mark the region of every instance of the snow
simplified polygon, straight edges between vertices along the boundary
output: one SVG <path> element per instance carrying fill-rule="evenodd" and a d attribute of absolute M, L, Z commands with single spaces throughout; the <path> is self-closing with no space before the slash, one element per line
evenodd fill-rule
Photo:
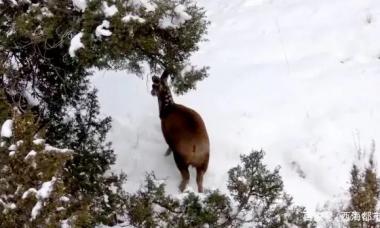
<path fill-rule="evenodd" d="M 186 9 L 183 5 L 179 5 L 174 8 L 174 10 L 175 16 L 167 15 L 163 18 L 159 20 L 159 27 L 164 28 L 162 29 L 173 28 L 178 28 L 188 20 L 190 20 L 192 17 L 184 10 Z"/>
<path fill-rule="evenodd" d="M 84 33 L 80 32 L 74 36 L 71 40 L 69 50 L 69 54 L 71 57 L 75 57 L 75 52 L 81 48 L 85 47 L 84 46 L 84 45 L 81 41 L 81 39 L 83 35 L 83 34 Z"/>
<path fill-rule="evenodd" d="M 30 189 L 28 191 L 30 190 L 30 193 L 27 194 L 26 197 L 31 193 L 35 193 L 38 201 L 37 202 L 33 208 L 31 214 L 31 221 L 35 219 L 39 215 L 41 210 L 43 206 L 43 201 L 48 198 L 49 198 L 51 193 L 53 190 L 54 183 L 56 182 L 56 178 L 54 177 L 52 177 L 51 181 L 44 182 L 41 186 L 39 190 L 36 192 Z M 24 192 L 23 197 L 25 194 Z"/>
<path fill-rule="evenodd" d="M 39 215 L 42 208 L 42 201 L 37 201 L 37 203 L 35 205 L 32 209 L 31 215 L 31 219 L 30 219 L 31 221 L 37 219 L 35 218 Z"/>
<path fill-rule="evenodd" d="M 349 187 L 349 171 L 355 159 L 358 147 L 370 152 L 371 141 L 380 142 L 380 98 L 379 94 L 380 76 L 380 43 L 376 40 L 380 35 L 380 2 L 373 0 L 302 0 L 273 1 L 269 0 L 213 1 L 200 0 L 199 4 L 205 6 L 211 23 L 207 37 L 209 41 L 201 44 L 199 52 L 191 59 L 198 66 L 210 65 L 210 77 L 198 83 L 197 90 L 180 97 L 174 96 L 175 101 L 190 107 L 200 113 L 207 127 L 211 143 L 210 164 L 204 180 L 205 188 L 226 190 L 227 170 L 239 163 L 239 154 L 262 149 L 266 152 L 264 160 L 270 170 L 280 164 L 285 191 L 294 197 L 294 203 L 305 206 L 311 216 L 316 214 L 315 209 L 328 201 L 340 200 Z M 151 82 L 134 76 L 126 77 L 124 72 L 99 72 L 93 81 L 98 89 L 102 112 L 113 117 L 113 126 L 109 138 L 113 143 L 117 157 L 117 164 L 113 167 L 115 171 L 122 170 L 128 174 L 127 191 L 134 192 L 143 184 L 145 173 L 153 170 L 158 178 L 166 178 L 167 192 L 177 195 L 180 176 L 172 156 L 164 157 L 167 146 L 162 136 L 156 98 L 150 95 Z M 190 169 L 190 186 L 196 190 L 195 169 Z M 374 156 L 379 165 L 380 158 L 378 150 Z M 300 177 L 299 172 L 304 173 L 305 178 Z"/>
<path fill-rule="evenodd" d="M 182 24 L 186 22 L 186 21 L 191 19 L 192 17 L 184 10 L 186 9 L 185 6 L 181 5 L 179 5 L 174 8 L 174 11 L 176 14 L 177 15 L 179 24 Z"/>
<path fill-rule="evenodd" d="M 105 194 L 104 196 L 103 194 L 104 202 L 107 203 L 109 202 L 109 196 Z"/>
<path fill-rule="evenodd" d="M 37 154 L 37 152 L 33 150 L 32 150 L 25 156 L 24 160 L 27 160 L 36 156 Z"/>
<path fill-rule="evenodd" d="M 102 24 L 96 27 L 95 34 L 98 37 L 107 36 L 111 36 L 112 34 L 112 32 L 107 29 L 110 27 L 110 22 L 106 20 L 103 20 Z"/>
<path fill-rule="evenodd" d="M 60 196 L 60 201 L 63 202 L 69 202 L 70 199 L 68 197 L 64 196 L 62 196 L 61 198 Z"/>
<path fill-rule="evenodd" d="M 34 141 L 33 139 L 33 144 L 38 145 L 44 144 L 45 142 L 45 140 L 43 139 L 35 139 Z"/>
<path fill-rule="evenodd" d="M 16 142 L 16 146 L 19 147 L 25 142 L 23 140 L 19 140 Z"/>
<path fill-rule="evenodd" d="M 44 150 L 48 152 L 63 153 L 71 153 L 74 152 L 70 149 L 64 148 L 66 149 L 62 149 L 54 147 L 48 144 L 45 144 L 45 146 Z"/>
<path fill-rule="evenodd" d="M 22 198 L 23 199 L 25 199 L 31 194 L 37 195 L 37 190 L 35 188 L 31 188 L 29 189 L 23 193 Z"/>
<path fill-rule="evenodd" d="M 126 23 L 130 22 L 131 21 L 136 21 L 140 23 L 144 23 L 145 21 L 146 20 L 138 16 L 130 14 L 128 14 L 122 18 L 122 21 Z"/>
<path fill-rule="evenodd" d="M 45 199 L 49 197 L 53 189 L 53 186 L 56 180 L 55 176 L 54 178 L 53 176 L 51 180 L 52 181 L 44 182 L 39 190 L 38 189 L 37 195 L 38 199 Z"/>
<path fill-rule="evenodd" d="M 4 207 L 3 212 L 3 213 L 7 211 L 9 209 L 11 209 L 12 210 L 17 208 L 16 204 L 12 203 L 8 203 L 4 202 L 1 198 L 0 200 L 0 205 L 1 205 Z"/>
<path fill-rule="evenodd" d="M 71 224 L 70 226 L 69 221 L 68 219 L 61 221 L 61 228 L 71 228 Z"/>
<path fill-rule="evenodd" d="M 41 10 L 42 15 L 45 17 L 52 17 L 55 15 L 46 7 L 42 7 Z"/>
<path fill-rule="evenodd" d="M 247 179 L 244 177 L 240 176 L 236 179 L 239 181 L 243 183 L 244 184 L 248 183 L 247 182 Z"/>
<path fill-rule="evenodd" d="M 9 119 L 7 120 L 3 123 L 1 130 L 1 132 L 0 136 L 3 137 L 8 138 L 12 137 L 12 129 L 13 121 Z"/>
<path fill-rule="evenodd" d="M 96 225 L 95 228 L 133 228 L 136 226 L 129 225 L 129 222 L 122 222 L 124 223 L 120 223 L 114 226 L 110 226 L 102 224 Z"/>
<path fill-rule="evenodd" d="M 18 208 L 17 207 L 16 204 L 12 203 L 8 205 L 8 208 L 13 210 L 14 209 Z"/>
<path fill-rule="evenodd" d="M 77 10 L 82 11 L 80 12 L 84 12 L 87 7 L 87 0 L 73 0 L 73 4 Z"/>
<path fill-rule="evenodd" d="M 9 145 L 8 150 L 13 151 L 17 150 L 17 146 L 14 144 L 10 145 L 10 147 Z"/>
<path fill-rule="evenodd" d="M 53 191 L 53 186 L 57 178 L 53 177 L 52 176 L 51 181 L 44 182 L 43 184 L 42 184 L 40 189 L 38 189 L 37 196 L 37 198 L 41 200 L 45 199 L 49 197 L 51 192 Z"/>
<path fill-rule="evenodd" d="M 156 10 L 157 6 L 153 1 L 149 0 L 132 0 L 128 1 L 128 6 L 130 6 L 136 9 L 144 8 L 146 12 L 151 12 Z"/>
<path fill-rule="evenodd" d="M 23 91 L 23 95 L 26 99 L 29 105 L 33 107 L 39 105 L 40 102 L 39 101 L 37 98 L 37 96 L 33 93 L 33 89 L 31 85 L 28 85 L 26 89 Z"/>
<path fill-rule="evenodd" d="M 117 7 L 114 5 L 108 6 L 107 2 L 103 2 L 102 10 L 106 17 L 111 17 L 115 15 L 118 11 Z"/>

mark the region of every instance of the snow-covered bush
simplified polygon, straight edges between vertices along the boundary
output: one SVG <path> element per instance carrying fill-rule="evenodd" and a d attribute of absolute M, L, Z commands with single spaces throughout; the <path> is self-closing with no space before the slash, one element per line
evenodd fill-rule
<path fill-rule="evenodd" d="M 360 153 L 364 153 L 359 149 L 358 156 L 359 158 L 357 163 L 353 164 L 351 171 L 351 185 L 349 191 L 350 197 L 350 201 L 345 211 L 351 213 L 356 213 L 360 214 L 359 219 L 356 219 L 349 221 L 349 227 L 378 227 L 380 223 L 379 219 L 380 215 L 378 214 L 379 206 L 378 204 L 380 195 L 380 178 L 378 177 L 376 164 L 374 158 L 375 160 L 375 142 L 373 142 L 368 160 L 364 164 L 360 164 L 361 161 L 360 157 L 367 157 L 360 154 Z"/>
<path fill-rule="evenodd" d="M 262 162 L 264 153 L 261 151 L 254 151 L 248 155 L 241 156 L 241 164 L 230 170 L 228 184 L 229 194 L 227 195 L 217 191 L 209 191 L 203 194 L 191 192 L 183 193 L 179 198 L 165 194 L 165 185 L 157 181 L 153 174 L 147 175 L 145 187 L 129 197 L 128 204 L 128 223 L 135 227 L 240 227 L 244 225 L 251 227 L 315 227 L 315 222 L 306 217 L 305 208 L 293 205 L 291 197 L 286 194 L 283 190 L 283 185 L 277 169 L 273 171 L 268 170 Z"/>
<path fill-rule="evenodd" d="M 93 69 L 107 69 L 122 70 L 141 75 L 145 69 L 152 74 L 160 73 L 164 69 L 170 70 L 173 84 L 179 93 L 195 87 L 195 82 L 207 76 L 206 68 L 191 67 L 190 60 L 191 54 L 198 50 L 198 45 L 206 31 L 208 23 L 205 18 L 205 11 L 192 0 L 90 0 L 63 0 L 0 1 L 0 87 L 10 107 L 16 107 L 23 113 L 31 111 L 35 116 L 32 122 L 37 124 L 37 130 L 45 129 L 46 143 L 60 147 L 68 147 L 74 150 L 73 158 L 66 162 L 63 180 L 66 190 L 78 200 L 72 201 L 73 208 L 90 207 L 93 213 L 81 215 L 82 226 L 89 227 L 99 223 L 115 223 L 117 214 L 123 209 L 124 194 L 121 187 L 125 179 L 124 175 L 110 174 L 110 168 L 116 158 L 110 142 L 105 139 L 111 127 L 111 119 L 107 117 L 100 117 L 96 91 L 92 87 L 89 77 L 93 74 Z M 4 113 L 4 121 L 10 118 L 9 114 Z M 68 209 L 70 214 L 74 214 L 76 210 Z"/>
<path fill-rule="evenodd" d="M 379 227 L 380 225 L 379 203 L 380 199 L 380 179 L 378 175 L 378 167 L 375 161 L 375 143 L 373 140 L 369 153 L 362 148 L 358 148 L 357 153 L 357 157 L 352 166 L 350 174 L 350 185 L 346 193 L 338 198 L 337 201 L 326 202 L 324 207 L 319 210 L 329 212 L 320 218 L 319 226 L 328 228 L 339 227 L 348 227 L 352 228 L 363 227 Z"/>
<path fill-rule="evenodd" d="M 70 205 L 71 197 L 66 191 L 64 185 L 62 176 L 65 163 L 71 159 L 73 151 L 68 149 L 59 149 L 49 145 L 42 139 L 33 137 L 37 127 L 33 123 L 33 116 L 27 114 L 20 116 L 15 116 L 11 125 L 7 124 L 12 120 L 5 121 L 2 125 L 3 132 L 12 133 L 7 135 L 2 135 L 0 143 L 0 227 L 19 227 L 22 223 L 26 227 L 38 227 L 59 226 L 63 220 L 68 218 L 67 210 Z"/>

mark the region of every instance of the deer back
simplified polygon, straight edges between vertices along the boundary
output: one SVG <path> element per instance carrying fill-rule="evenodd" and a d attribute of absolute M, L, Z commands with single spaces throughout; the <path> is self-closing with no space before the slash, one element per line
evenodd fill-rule
<path fill-rule="evenodd" d="M 199 114 L 195 111 L 182 105 L 174 104 L 163 118 L 161 118 L 161 125 L 163 134 L 166 141 L 169 146 L 173 151 L 175 153 L 179 154 L 184 160 L 187 163 L 195 166 L 202 163 L 206 156 L 208 159 L 209 149 L 209 139 L 205 125 Z"/>

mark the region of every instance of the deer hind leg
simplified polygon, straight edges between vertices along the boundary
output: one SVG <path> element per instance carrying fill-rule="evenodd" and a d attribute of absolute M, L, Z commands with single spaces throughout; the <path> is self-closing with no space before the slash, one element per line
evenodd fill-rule
<path fill-rule="evenodd" d="M 203 186 L 203 177 L 206 171 L 207 171 L 209 159 L 209 154 L 207 154 L 203 164 L 195 169 L 197 170 L 197 175 L 196 179 L 198 188 L 198 192 L 200 192 L 200 193 L 204 191 Z"/>
<path fill-rule="evenodd" d="M 184 168 L 181 168 L 180 171 L 182 176 L 182 180 L 179 186 L 180 191 L 182 192 L 186 189 L 186 185 L 187 186 L 189 182 L 190 176 L 188 169 L 188 167 Z"/>
<path fill-rule="evenodd" d="M 203 167 L 201 168 L 197 168 L 197 175 L 196 180 L 198 188 L 198 192 L 202 193 L 204 189 L 203 188 L 203 178 L 205 171 Z"/>
<path fill-rule="evenodd" d="M 182 180 L 179 186 L 179 190 L 182 192 L 184 191 L 186 187 L 189 182 L 190 176 L 188 169 L 188 165 L 185 164 L 179 156 L 175 153 L 172 154 L 174 154 L 174 158 L 177 166 L 181 174 L 182 178 Z"/>

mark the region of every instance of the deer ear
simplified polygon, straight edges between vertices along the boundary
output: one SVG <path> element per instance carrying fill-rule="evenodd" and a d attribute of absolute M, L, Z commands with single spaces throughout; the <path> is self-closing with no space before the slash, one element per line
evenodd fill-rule
<path fill-rule="evenodd" d="M 160 82 L 160 78 L 156 76 L 153 76 L 152 79 L 153 83 L 159 83 Z"/>

